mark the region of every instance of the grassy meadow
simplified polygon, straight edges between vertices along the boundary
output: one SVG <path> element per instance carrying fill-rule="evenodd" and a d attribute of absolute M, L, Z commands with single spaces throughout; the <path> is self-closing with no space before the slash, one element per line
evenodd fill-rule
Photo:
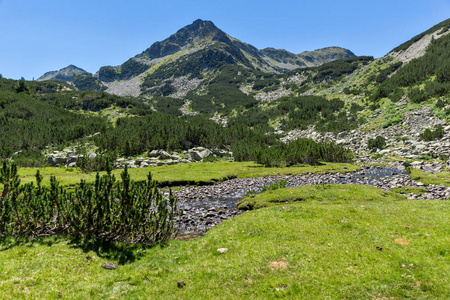
<path fill-rule="evenodd" d="M 316 165 L 299 165 L 287 168 L 265 167 L 254 162 L 238 162 L 221 161 L 212 163 L 205 162 L 152 167 L 128 169 L 132 180 L 138 181 L 147 179 L 148 172 L 152 173 L 154 179 L 161 185 L 180 185 L 189 184 L 193 185 L 202 184 L 214 184 L 230 178 L 238 178 L 259 177 L 285 175 L 294 175 L 312 173 L 322 173 L 351 172 L 361 169 L 358 166 L 346 163 L 324 163 Z M 61 185 L 69 186 L 78 184 L 81 179 L 91 182 L 95 181 L 96 172 L 85 173 L 76 168 L 62 168 L 49 167 L 45 168 L 18 168 L 18 173 L 22 183 L 34 182 L 37 169 L 44 177 L 43 184 L 48 185 L 50 181 L 50 176 L 55 176 Z M 118 169 L 112 172 L 118 179 L 122 170 Z M 106 173 L 101 171 L 100 175 Z"/>
<path fill-rule="evenodd" d="M 251 200 L 269 207 L 246 212 L 215 227 L 204 236 L 190 241 L 172 241 L 166 246 L 149 248 L 119 245 L 107 248 L 84 242 L 53 238 L 31 242 L 3 241 L 0 247 L 0 299 L 54 299 L 60 297 L 70 299 L 271 299 L 279 298 L 302 299 L 448 299 L 450 295 L 450 204 L 446 201 L 427 201 L 409 200 L 398 194 L 367 186 L 349 185 L 341 186 L 321 185 L 271 191 L 257 195 Z M 119 265 L 115 270 L 102 269 L 101 264 L 113 262 Z M 220 254 L 217 248 L 228 248 L 227 252 Z"/>

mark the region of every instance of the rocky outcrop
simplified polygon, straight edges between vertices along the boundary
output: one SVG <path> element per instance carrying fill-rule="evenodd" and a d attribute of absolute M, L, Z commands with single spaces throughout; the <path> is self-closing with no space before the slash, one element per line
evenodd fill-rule
<path fill-rule="evenodd" d="M 71 147 L 73 148 L 62 150 L 64 151 L 54 151 L 47 155 L 47 163 L 53 166 L 55 166 L 76 167 L 77 162 L 80 157 L 84 157 L 82 155 L 78 154 L 77 149 L 77 147 Z M 91 153 L 88 155 L 92 155 L 96 153 Z"/>
<path fill-rule="evenodd" d="M 209 157 L 220 159 L 228 159 L 233 160 L 232 153 L 222 149 L 214 149 L 212 150 L 201 147 L 196 147 L 182 152 L 173 152 L 170 154 L 164 150 L 160 149 L 151 151 L 146 157 L 141 157 L 134 159 L 119 158 L 116 162 L 115 168 L 124 168 L 126 164 L 128 168 L 140 168 L 152 166 L 174 165 L 175 164 L 200 162 Z"/>
<path fill-rule="evenodd" d="M 367 131 L 361 130 L 352 130 L 339 133 L 325 132 L 317 132 L 313 127 L 306 130 L 294 130 L 286 134 L 281 140 L 287 142 L 300 138 L 310 138 L 318 142 L 331 141 L 344 145 L 359 155 L 364 155 L 369 151 L 368 146 L 368 140 L 381 136 L 386 139 L 386 149 L 377 149 L 377 153 L 384 155 L 396 155 L 408 159 L 415 159 L 420 157 L 426 155 L 436 158 L 442 155 L 446 155 L 450 156 L 450 126 L 433 115 L 433 111 L 428 107 L 422 107 L 421 109 L 407 112 L 401 125 L 396 125 L 385 128 L 379 128 Z M 443 138 L 433 141 L 424 141 L 420 139 L 420 134 L 427 128 L 434 128 L 439 125 L 443 126 L 445 134 Z"/>
<path fill-rule="evenodd" d="M 186 163 L 200 162 L 207 158 L 220 159 L 226 159 L 233 160 L 232 152 L 221 149 L 215 149 L 211 150 L 203 147 L 196 147 L 180 152 L 175 152 L 169 153 L 162 149 L 150 151 L 146 157 L 130 158 L 128 159 L 123 157 L 116 160 L 115 167 L 118 168 L 124 168 L 126 164 L 128 168 L 140 168 L 152 166 L 173 165 L 175 164 Z M 78 154 L 76 145 L 75 147 L 61 151 L 54 151 L 47 155 L 47 162 L 53 166 L 76 167 L 79 158 L 84 157 L 83 155 Z M 90 160 L 94 160 L 98 155 L 92 151 L 87 154 L 87 156 Z M 186 146 L 191 146 L 187 142 Z"/>

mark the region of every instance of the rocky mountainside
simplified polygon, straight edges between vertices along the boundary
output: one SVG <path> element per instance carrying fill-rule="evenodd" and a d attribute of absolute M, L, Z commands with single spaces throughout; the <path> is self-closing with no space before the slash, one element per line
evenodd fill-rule
<path fill-rule="evenodd" d="M 279 74 L 285 73 L 296 68 L 316 66 L 337 59 L 355 56 L 351 51 L 336 47 L 331 47 L 302 53 L 297 55 L 281 49 L 268 48 L 261 50 L 230 36 L 218 28 L 210 21 L 196 20 L 191 24 L 181 29 L 163 41 L 157 42 L 147 49 L 119 66 L 104 66 L 94 75 L 84 72 L 82 79 L 72 80 L 75 76 L 66 77 L 58 76 L 54 73 L 42 76 L 39 80 L 62 79 L 70 82 L 77 87 L 83 90 L 105 90 L 110 93 L 123 96 L 151 96 L 157 94 L 167 95 L 174 94 L 183 96 L 192 89 L 197 87 L 199 82 L 204 76 L 216 72 L 223 64 L 239 66 L 249 70 Z M 179 82 L 183 83 L 183 91 L 180 91 Z M 189 76 L 189 83 L 185 80 Z"/>
<path fill-rule="evenodd" d="M 63 68 L 58 71 L 53 71 L 47 72 L 36 80 L 39 81 L 43 81 L 55 79 L 61 79 L 59 80 L 69 81 L 78 75 L 89 73 L 84 70 L 73 65 L 66 66 L 68 67 Z"/>
<path fill-rule="evenodd" d="M 450 53 L 447 48 L 450 43 L 450 19 L 435 26 L 397 47 L 384 57 L 377 59 L 370 57 L 356 57 L 348 50 L 332 47 L 296 54 L 273 48 L 259 50 L 228 35 L 216 27 L 212 22 L 199 20 L 183 28 L 165 40 L 154 44 L 148 49 L 119 66 L 102 68 L 94 75 L 83 73 L 71 79 L 72 83 L 79 88 L 82 82 L 84 89 L 104 90 L 112 94 L 138 97 L 154 110 L 177 117 L 199 115 L 230 127 L 243 125 L 266 134 L 279 134 L 285 142 L 302 137 L 315 139 L 339 141 L 357 152 L 366 152 L 370 140 L 382 136 L 391 150 L 382 152 L 402 156 L 411 159 L 426 156 L 450 155 L 448 148 L 450 137 L 448 122 L 450 118 Z"/>
<path fill-rule="evenodd" d="M 278 70 L 293 70 L 299 68 L 319 66 L 323 64 L 331 61 L 348 57 L 355 57 L 355 54 L 349 50 L 338 47 L 327 47 L 322 49 L 318 49 L 313 51 L 306 51 L 299 54 L 294 54 L 282 49 L 265 48 L 257 52 L 268 63 Z"/>
<path fill-rule="evenodd" d="M 303 138 L 319 141 L 334 141 L 354 151 L 362 161 L 368 157 L 370 161 L 384 157 L 393 160 L 447 160 L 450 155 L 450 33 L 450 18 L 396 48 L 384 57 L 376 59 L 368 56 L 354 57 L 349 51 L 334 47 L 296 55 L 284 50 L 270 48 L 259 50 L 233 38 L 218 29 L 210 22 L 198 20 L 117 67 L 104 67 L 97 74 L 81 73 L 70 79 L 71 87 L 60 81 L 30 82 L 1 79 L 2 105 L 0 120 L 4 128 L 0 148 L 6 158 L 32 145 L 39 145 L 39 150 L 53 141 L 52 133 L 62 142 L 69 139 L 75 146 L 80 138 L 88 138 L 102 151 L 118 151 L 123 157 L 144 156 L 149 150 L 188 151 L 194 146 L 231 152 L 237 160 L 253 160 L 271 145 Z M 320 62 L 330 60 L 318 66 L 307 65 Z M 145 163 L 158 163 L 146 158 Z M 124 98 L 116 95 L 137 96 Z"/>

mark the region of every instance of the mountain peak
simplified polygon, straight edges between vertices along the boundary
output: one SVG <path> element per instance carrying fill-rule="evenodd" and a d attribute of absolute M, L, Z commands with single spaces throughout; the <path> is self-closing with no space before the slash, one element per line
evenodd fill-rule
<path fill-rule="evenodd" d="M 207 20 L 197 19 L 192 24 L 185 26 L 188 27 L 198 28 L 203 27 L 208 27 L 218 29 L 212 21 Z"/>
<path fill-rule="evenodd" d="M 205 41 L 216 41 L 231 44 L 231 42 L 226 33 L 225 33 L 215 26 L 213 22 L 197 19 L 193 23 L 182 28 L 168 38 L 163 41 L 154 43 L 153 45 L 137 57 L 151 59 L 162 57 L 173 54 L 181 50 L 182 48 L 195 45 Z"/>
<path fill-rule="evenodd" d="M 47 72 L 36 80 L 38 81 L 42 81 L 56 79 L 60 79 L 66 81 L 70 80 L 76 76 L 84 73 L 88 73 L 88 72 L 72 64 L 70 64 L 70 65 L 57 71 L 53 71 Z"/>

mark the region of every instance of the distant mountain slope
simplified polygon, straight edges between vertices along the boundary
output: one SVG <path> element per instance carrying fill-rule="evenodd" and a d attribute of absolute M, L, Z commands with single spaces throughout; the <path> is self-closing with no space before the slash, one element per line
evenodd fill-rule
<path fill-rule="evenodd" d="M 400 45 L 387 54 L 390 56 L 396 58 L 404 63 L 410 62 L 412 60 L 420 57 L 424 55 L 428 47 L 433 40 L 436 40 L 449 33 L 450 33 L 450 19 L 448 19 L 434 26 L 428 30 L 414 37 L 408 41 Z"/>
<path fill-rule="evenodd" d="M 58 71 L 51 71 L 46 73 L 37 79 L 37 81 L 43 81 L 55 79 L 59 79 L 61 80 L 68 81 L 75 77 L 75 76 L 86 73 L 89 73 L 84 70 L 73 65 L 70 65 L 64 68 L 63 68 Z"/>
<path fill-rule="evenodd" d="M 298 57 L 306 62 L 307 67 L 318 66 L 331 61 L 344 58 L 355 57 L 355 54 L 349 50 L 343 48 L 337 47 L 328 47 L 320 49 L 313 51 L 306 51 L 299 54 L 296 56 Z"/>
<path fill-rule="evenodd" d="M 156 42 L 147 49 L 119 66 L 103 66 L 93 77 L 87 73 L 71 83 L 80 88 L 87 89 L 91 88 L 95 90 L 106 89 L 107 92 L 124 96 L 148 96 L 161 95 L 165 96 L 175 94 L 179 99 L 197 87 L 204 77 L 216 73 L 223 64 L 238 66 L 250 70 L 279 74 L 286 73 L 296 68 L 315 66 L 340 58 L 355 56 L 351 51 L 336 47 L 327 48 L 302 53 L 297 55 L 284 50 L 269 48 L 261 50 L 230 36 L 218 28 L 211 21 L 197 20 L 191 24 L 182 28 L 165 40 Z M 56 78 L 70 81 L 74 76 L 63 76 L 52 72 L 41 80 Z"/>

